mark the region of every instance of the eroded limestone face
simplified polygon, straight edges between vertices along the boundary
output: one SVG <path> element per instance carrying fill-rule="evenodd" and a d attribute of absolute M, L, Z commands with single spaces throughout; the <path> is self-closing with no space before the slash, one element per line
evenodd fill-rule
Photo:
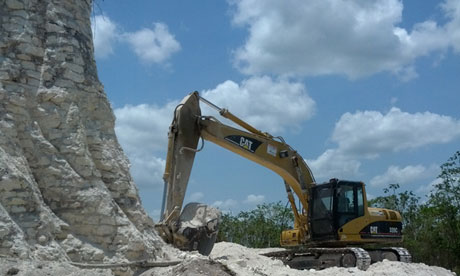
<path fill-rule="evenodd" d="M 0 255 L 31 259 L 69 260 L 83 262 L 96 262 L 120 260 L 137 260 L 161 255 L 160 249 L 163 243 L 153 230 L 153 223 L 142 208 L 136 187 L 129 173 L 129 163 L 118 142 L 114 130 L 114 115 L 97 76 L 90 24 L 92 0 L 1 0 L 0 5 L 0 237 Z"/>

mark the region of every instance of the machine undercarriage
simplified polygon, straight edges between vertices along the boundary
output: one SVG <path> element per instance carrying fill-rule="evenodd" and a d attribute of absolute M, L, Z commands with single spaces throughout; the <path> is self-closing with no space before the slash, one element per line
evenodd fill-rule
<path fill-rule="evenodd" d="M 367 270 L 371 263 L 374 263 L 386 259 L 392 261 L 397 261 L 409 263 L 411 262 L 411 256 L 407 250 L 408 249 L 397 247 L 391 247 L 375 249 L 365 249 L 357 247 L 325 248 L 321 248 L 302 248 L 283 251 L 272 252 L 263 254 L 265 256 L 281 260 L 285 264 L 292 268 L 299 269 L 323 269 L 336 266 L 339 267 L 356 267 L 361 270 Z"/>

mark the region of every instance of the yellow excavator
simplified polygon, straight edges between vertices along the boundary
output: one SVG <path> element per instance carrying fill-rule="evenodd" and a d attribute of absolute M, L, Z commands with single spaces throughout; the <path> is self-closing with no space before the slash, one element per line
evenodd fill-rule
<path fill-rule="evenodd" d="M 208 140 L 241 156 L 257 163 L 275 172 L 283 179 L 288 199 L 294 215 L 293 229 L 286 230 L 281 233 L 280 244 L 288 250 L 269 253 L 264 255 L 280 259 L 293 268 L 315 268 L 320 269 L 333 266 L 354 267 L 364 270 L 372 263 L 385 259 L 404 262 L 411 262 L 411 256 L 405 248 L 388 246 L 400 243 L 402 239 L 402 221 L 399 212 L 386 209 L 368 207 L 364 182 L 333 179 L 326 183 L 316 184 L 312 173 L 303 158 L 280 137 L 276 137 L 255 128 L 237 117 L 226 109 L 222 109 L 200 96 L 198 92 L 193 92 L 185 97 L 175 110 L 173 120 L 168 133 L 168 149 L 164 177 L 165 184 L 160 222 L 155 227 L 164 240 L 183 250 L 197 250 L 206 256 L 210 253 L 215 242 L 221 214 L 219 210 L 208 205 L 197 203 L 189 203 L 182 209 L 185 194 L 195 155 L 199 151 L 203 148 L 204 140 Z M 230 120 L 245 130 L 242 130 L 222 123 L 214 117 L 201 115 L 200 101 L 217 110 L 221 116 Z M 197 147 L 201 138 L 201 147 Z"/>

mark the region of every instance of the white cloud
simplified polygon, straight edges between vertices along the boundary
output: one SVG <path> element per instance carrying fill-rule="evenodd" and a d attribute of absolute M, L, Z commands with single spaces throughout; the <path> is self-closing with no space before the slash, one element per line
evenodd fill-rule
<path fill-rule="evenodd" d="M 174 53 L 182 49 L 179 43 L 169 31 L 167 26 L 163 23 L 154 23 L 154 29 L 145 28 L 132 33 L 125 33 L 124 37 L 139 58 L 146 63 L 161 63 L 168 59 Z"/>
<path fill-rule="evenodd" d="M 212 90 L 207 90 L 202 93 L 202 96 L 222 108 L 227 108 L 235 115 L 263 131 L 275 133 L 283 132 L 287 129 L 298 130 L 302 122 L 312 117 L 315 111 L 315 102 L 309 97 L 303 84 L 296 82 L 291 82 L 282 79 L 278 80 L 273 80 L 266 76 L 261 77 L 252 77 L 238 84 L 230 80 L 225 81 Z"/>
<path fill-rule="evenodd" d="M 92 18 L 91 25 L 93 36 L 93 40 L 95 53 L 96 57 L 103 58 L 108 56 L 113 53 L 113 45 L 116 41 L 119 36 L 117 26 L 110 18 L 104 15 L 97 15 Z"/>
<path fill-rule="evenodd" d="M 204 194 L 201 192 L 195 192 L 190 195 L 189 200 L 191 202 L 197 202 L 203 199 L 204 198 Z"/>
<path fill-rule="evenodd" d="M 427 167 L 420 165 L 412 166 L 410 165 L 402 168 L 397 166 L 390 166 L 384 174 L 373 177 L 370 181 L 370 185 L 376 187 L 383 187 L 393 183 L 404 185 L 412 182 L 435 178 L 439 173 L 439 167 L 434 165 Z"/>
<path fill-rule="evenodd" d="M 410 31 L 398 26 L 402 21 L 403 2 L 397 0 L 355 1 L 340 1 L 330 0 L 314 1 L 292 0 L 280 2 L 275 0 L 233 0 L 235 10 L 233 21 L 236 25 L 247 26 L 249 33 L 246 43 L 235 52 L 235 62 L 237 67 L 247 74 L 267 73 L 305 75 L 343 74 L 351 78 L 356 78 L 384 71 L 396 73 L 406 80 L 416 76 L 414 62 L 418 57 L 438 51 L 445 51 L 451 46 L 458 52 L 460 48 L 460 5 L 458 0 L 444 1 L 443 10 L 449 22 L 441 26 L 430 20 L 416 24 Z"/>
<path fill-rule="evenodd" d="M 144 104 L 134 106 L 128 105 L 114 110 L 116 118 L 116 123 L 115 130 L 120 143 L 126 152 L 141 155 L 146 152 L 159 151 L 165 151 L 167 146 L 167 135 L 169 126 L 173 118 L 173 112 L 179 101 L 175 102 L 170 102 L 163 106 L 150 105 Z"/>
<path fill-rule="evenodd" d="M 376 111 L 358 111 L 353 114 L 349 113 L 343 114 L 335 126 L 331 140 L 339 145 L 335 148 L 328 149 L 316 159 L 307 161 L 317 179 L 325 180 L 332 177 L 347 178 L 355 178 L 360 175 L 359 170 L 362 159 L 371 159 L 379 157 L 382 153 L 397 152 L 429 145 L 447 143 L 460 138 L 460 120 L 450 117 L 429 112 L 419 113 L 408 113 L 394 107 L 386 114 Z"/>
<path fill-rule="evenodd" d="M 446 28 L 451 40 L 452 46 L 455 52 L 460 53 L 460 1 L 456 0 L 447 0 L 441 5 L 447 17 L 450 21 L 446 24 Z"/>
<path fill-rule="evenodd" d="M 165 160 L 160 157 L 160 152 L 165 152 L 167 147 L 167 136 L 169 124 L 172 121 L 173 111 L 178 102 L 170 102 L 161 107 L 153 105 L 149 105 L 143 104 L 135 106 L 128 105 L 114 110 L 116 121 L 115 130 L 120 143 L 131 163 L 131 173 L 136 184 L 143 187 L 154 187 L 152 186 L 162 187 L 163 183 L 162 177 L 164 172 Z"/>
<path fill-rule="evenodd" d="M 410 113 L 404 112 L 397 108 L 393 107 L 388 113 L 384 114 L 377 111 L 359 111 L 353 114 L 349 113 L 345 113 L 336 124 L 332 137 L 332 141 L 338 143 L 340 150 L 348 155 L 373 158 L 384 152 L 397 152 L 406 149 L 412 149 L 431 144 L 438 144 L 447 143 L 460 137 L 460 121 L 451 117 L 428 112 L 420 113 Z"/>
<path fill-rule="evenodd" d="M 244 201 L 244 203 L 254 205 L 260 204 L 264 202 L 265 198 L 265 196 L 263 195 L 257 195 L 251 194 L 247 196 L 247 197 Z"/>
<path fill-rule="evenodd" d="M 308 160 L 306 162 L 310 168 L 317 182 L 321 182 L 325 181 L 331 178 L 348 179 L 356 179 L 360 175 L 359 170 L 362 163 L 356 159 L 349 156 L 340 151 L 340 149 L 328 149 L 316 159 Z"/>
<path fill-rule="evenodd" d="M 428 196 L 434 189 L 436 185 L 442 183 L 442 179 L 438 178 L 435 179 L 429 183 L 425 185 L 421 185 L 416 191 L 416 193 L 421 195 Z"/>
<path fill-rule="evenodd" d="M 121 30 L 121 27 L 106 15 L 97 15 L 92 18 L 91 26 L 93 34 L 93 39 L 96 57 L 100 58 L 104 58 L 114 53 L 114 47 L 115 43 L 127 43 L 137 56 L 145 63 L 165 63 L 173 54 L 181 49 L 180 43 L 175 39 L 174 35 L 170 33 L 167 25 L 160 22 L 153 24 L 153 29 L 147 28 L 143 28 L 134 32 L 125 32 Z"/>
<path fill-rule="evenodd" d="M 165 160 L 155 156 L 147 154 L 141 155 L 137 155 L 134 153 L 127 153 L 129 159 L 131 163 L 131 167 L 130 171 L 133 178 L 137 186 L 145 188 L 163 187 L 163 181 L 162 179 L 164 171 L 165 165 Z"/>
<path fill-rule="evenodd" d="M 435 191 L 436 187 L 436 185 L 441 184 L 442 184 L 444 180 L 441 178 L 437 178 L 425 185 L 421 185 L 416 191 L 416 193 L 422 195 L 429 196 L 430 193 Z M 459 182 L 460 180 L 458 177 L 453 177 L 453 179 L 451 180 Z M 440 170 L 438 167 L 438 172 L 439 174 Z"/>
<path fill-rule="evenodd" d="M 267 77 L 253 78 L 243 81 L 241 85 L 229 80 L 219 85 L 214 89 L 205 91 L 201 93 L 203 97 L 220 106 L 228 108 L 234 114 L 264 131 L 281 132 L 286 128 L 299 129 L 301 121 L 309 119 L 313 115 L 315 108 L 315 103 L 308 95 L 304 86 L 300 83 L 291 83 L 283 80 L 276 82 Z M 136 106 L 128 105 L 114 110 L 116 121 L 115 130 L 120 143 L 128 154 L 142 155 L 146 152 L 165 151 L 167 144 L 167 135 L 169 126 L 173 118 L 173 112 L 180 100 L 175 100 L 162 106 L 142 104 Z M 204 104 L 200 104 L 206 115 L 209 111 Z"/>
<path fill-rule="evenodd" d="M 220 200 L 216 201 L 213 203 L 211 205 L 224 211 L 228 211 L 238 206 L 238 201 L 237 201 L 233 199 L 227 199 L 223 201 Z"/>

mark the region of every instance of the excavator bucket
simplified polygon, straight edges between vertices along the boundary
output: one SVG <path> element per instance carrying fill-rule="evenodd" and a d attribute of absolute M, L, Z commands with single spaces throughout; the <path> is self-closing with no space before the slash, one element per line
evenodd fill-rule
<path fill-rule="evenodd" d="M 181 236 L 186 238 L 186 243 L 182 245 L 176 243 L 181 249 L 188 250 L 196 250 L 205 255 L 209 255 L 211 252 L 217 237 L 218 227 L 219 221 L 221 214 L 219 210 L 213 207 L 204 204 L 192 202 L 194 203 L 188 203 L 184 208 L 179 219 L 179 228 L 177 232 L 176 237 L 180 234 Z"/>
<path fill-rule="evenodd" d="M 183 250 L 197 250 L 204 255 L 208 255 L 212 249 L 216 238 L 221 212 L 213 207 L 198 203 L 188 203 L 181 212 L 184 199 L 196 152 L 200 136 L 200 130 L 198 122 L 201 115 L 198 92 L 193 92 L 184 98 L 174 111 L 174 118 L 170 126 L 168 137 L 168 151 L 166 161 L 165 172 L 163 177 L 165 183 L 162 208 L 161 212 L 162 216 L 160 221 L 155 227 L 165 241 L 173 244 L 177 247 Z"/>

